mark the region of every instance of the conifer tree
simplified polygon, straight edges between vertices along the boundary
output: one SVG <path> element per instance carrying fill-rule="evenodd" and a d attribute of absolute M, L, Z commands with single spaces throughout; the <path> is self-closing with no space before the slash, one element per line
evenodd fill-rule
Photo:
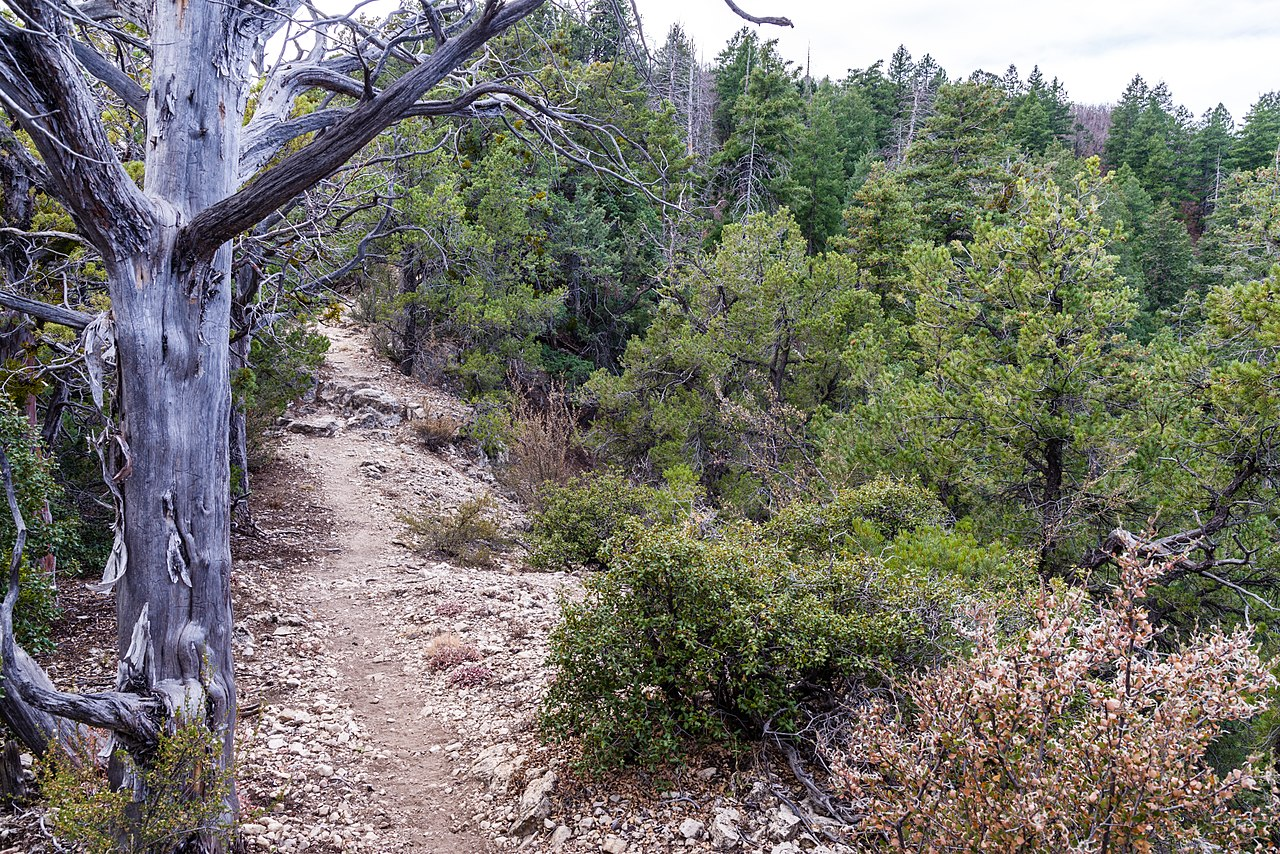
<path fill-rule="evenodd" d="M 962 83 L 944 86 L 939 92 L 932 115 L 925 124 L 919 137 L 908 150 L 902 174 L 917 196 L 926 222 L 924 236 L 940 242 L 967 238 L 984 210 L 992 209 L 999 190 L 1010 181 L 1009 162 L 1013 152 L 1008 142 L 1007 123 L 1007 103 L 999 90 L 989 85 Z"/>
<path fill-rule="evenodd" d="M 825 250 L 827 239 L 839 230 L 846 187 L 845 156 L 835 114 L 835 91 L 829 83 L 824 83 L 810 99 L 805 109 L 806 125 L 799 136 L 792 164 L 792 190 L 790 205 L 805 237 L 811 255 Z"/>
<path fill-rule="evenodd" d="M 1275 166 L 1280 154 L 1280 92 L 1269 92 L 1254 103 L 1245 117 L 1243 126 L 1231 154 L 1232 167 L 1237 170 L 1250 170 L 1262 167 Z"/>

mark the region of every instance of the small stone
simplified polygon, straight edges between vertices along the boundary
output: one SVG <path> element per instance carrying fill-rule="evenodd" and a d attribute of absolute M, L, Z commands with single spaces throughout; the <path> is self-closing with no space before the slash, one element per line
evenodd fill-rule
<path fill-rule="evenodd" d="M 703 834 L 705 830 L 705 823 L 692 818 L 687 818 L 680 823 L 678 830 L 681 836 L 685 839 L 690 840 L 700 838 Z"/>
<path fill-rule="evenodd" d="M 321 763 L 316 766 L 316 773 L 323 778 L 330 778 L 334 776 L 335 770 L 331 765 Z"/>
<path fill-rule="evenodd" d="M 559 850 L 572 837 L 573 833 L 571 829 L 564 825 L 559 825 L 553 832 L 550 841 L 551 847 L 555 850 Z"/>
<path fill-rule="evenodd" d="M 615 836 L 607 836 L 602 844 L 601 849 L 606 854 L 625 854 L 628 847 L 627 842 Z"/>
<path fill-rule="evenodd" d="M 717 850 L 728 850 L 738 847 L 741 843 L 741 835 L 738 828 L 741 816 L 737 810 L 732 808 L 717 809 L 710 828 L 710 834 L 713 846 Z"/>
<path fill-rule="evenodd" d="M 268 829 L 264 826 L 256 823 L 246 823 L 241 826 L 241 830 L 244 835 L 251 837 L 260 836 L 266 833 Z"/>

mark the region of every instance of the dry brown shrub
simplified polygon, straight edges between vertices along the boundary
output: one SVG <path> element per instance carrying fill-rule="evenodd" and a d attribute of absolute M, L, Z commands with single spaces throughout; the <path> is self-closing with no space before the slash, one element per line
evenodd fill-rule
<path fill-rule="evenodd" d="M 438 553 L 468 565 L 479 566 L 492 566 L 495 552 L 508 548 L 513 541 L 505 534 L 496 516 L 497 504 L 492 495 L 486 493 L 463 503 L 451 513 L 445 514 L 435 508 L 424 506 L 413 512 L 403 512 L 398 519 L 406 525 L 416 550 L 425 553 Z"/>
<path fill-rule="evenodd" d="M 507 461 L 497 473 L 501 482 L 510 488 L 527 504 L 535 503 L 538 488 L 549 481 L 562 485 L 587 468 L 585 456 L 578 441 L 576 416 L 563 383 L 551 382 L 543 394 L 512 377 L 511 382 L 517 391 L 512 413 L 515 424 L 515 435 L 509 446 Z"/>
<path fill-rule="evenodd" d="M 487 684 L 493 680 L 494 674 L 488 667 L 482 664 L 469 664 L 457 668 L 448 675 L 446 681 L 450 686 L 468 688 L 479 687 Z"/>
<path fill-rule="evenodd" d="M 462 426 L 461 420 L 446 413 L 428 413 L 425 417 L 414 421 L 411 429 L 422 445 L 430 451 L 435 452 L 450 444 L 455 443 L 458 439 L 458 433 Z"/>
<path fill-rule="evenodd" d="M 476 647 L 464 644 L 458 636 L 453 634 L 442 634 L 428 642 L 426 649 L 426 661 L 429 669 L 437 672 L 451 669 L 461 664 L 468 662 L 478 661 L 481 657 Z"/>
<path fill-rule="evenodd" d="M 1249 721 L 1265 711 L 1274 680 L 1252 645 L 1252 632 L 1210 630 L 1167 652 L 1154 642 L 1159 634 L 1143 604 L 1147 591 L 1169 567 L 1125 557 L 1120 582 L 1107 602 L 1093 604 L 1082 590 L 1067 588 L 1043 594 L 1026 638 L 1004 637 L 991 614 L 980 614 L 972 657 L 908 681 L 909 711 L 876 703 L 863 710 L 837 767 L 847 795 L 866 815 L 866 830 L 894 849 L 916 851 L 1155 851 L 1251 850 L 1275 828 L 1277 791 L 1267 785 L 1269 774 L 1257 756 L 1232 769 L 1214 769 L 1206 756 L 1211 742 L 1233 724 Z"/>

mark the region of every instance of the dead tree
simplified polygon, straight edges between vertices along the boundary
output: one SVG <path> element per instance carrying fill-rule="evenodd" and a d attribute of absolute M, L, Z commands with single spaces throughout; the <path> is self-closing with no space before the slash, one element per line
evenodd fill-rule
<path fill-rule="evenodd" d="M 115 473 L 121 517 L 104 584 L 115 589 L 121 666 L 116 690 L 90 696 L 55 691 L 31 659 L 4 637 L 4 711 L 29 723 L 18 730 L 41 748 L 41 739 L 70 737 L 71 722 L 110 730 L 118 748 L 142 763 L 163 733 L 186 721 L 203 725 L 222 739 L 221 763 L 230 763 L 237 703 L 231 655 L 229 438 L 232 259 L 229 243 L 344 165 L 383 129 L 408 116 L 452 115 L 520 94 L 475 84 L 464 66 L 484 46 L 543 5 L 546 0 L 430 0 L 392 14 L 382 27 L 370 27 L 356 12 L 334 16 L 296 0 L 81 0 L 0 0 L 0 106 L 34 146 L 46 191 L 74 218 L 79 236 L 96 250 L 106 271 L 111 310 L 100 317 L 2 292 L 0 304 L 85 332 L 91 377 L 101 378 L 113 357 L 118 387 L 95 391 L 117 407 L 120 466 Z M 105 109 L 133 111 L 146 126 L 141 187 L 126 170 L 103 120 Z M 292 110 L 301 94 L 325 91 L 321 107 L 300 117 Z M 207 835 L 174 843 L 185 851 L 221 849 L 221 841 Z M 260 83 L 251 122 L 244 121 L 252 84 Z M 285 148 L 310 133 L 311 139 L 286 156 Z M 225 803 L 228 820 L 235 816 L 234 791 Z M 267 44 L 285 44 L 268 63 Z M 430 99 L 443 83 L 452 98 Z M 120 779 L 141 797 L 137 780 Z"/>

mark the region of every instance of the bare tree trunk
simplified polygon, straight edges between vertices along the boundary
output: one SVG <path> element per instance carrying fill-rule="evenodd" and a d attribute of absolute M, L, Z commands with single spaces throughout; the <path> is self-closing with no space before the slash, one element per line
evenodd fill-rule
<path fill-rule="evenodd" d="M 233 526 L 251 531 L 254 527 L 251 499 L 252 487 L 249 468 L 247 402 L 236 398 L 233 393 L 230 420 L 230 449 L 233 481 L 231 485 Z M 236 268 L 231 309 L 231 326 L 233 333 L 230 345 L 230 363 L 233 371 L 250 368 L 254 328 L 251 307 L 257 298 L 260 286 L 259 270 L 252 262 L 246 261 Z"/>
<path fill-rule="evenodd" d="M 206 290 L 195 300 L 186 295 L 187 278 L 168 262 L 173 256 L 162 247 L 136 268 L 139 278 L 152 286 L 119 293 L 116 334 L 123 436 L 130 447 L 129 475 L 124 481 L 124 539 L 129 565 L 117 588 L 118 652 L 127 657 L 136 624 L 146 608 L 150 624 L 149 691 L 163 701 L 170 729 L 185 723 L 204 724 L 222 740 L 224 765 L 232 761 L 235 717 L 235 688 L 231 653 L 229 437 L 230 395 L 228 352 L 229 324 L 228 249 L 221 250 Z M 235 815 L 234 792 L 228 792 L 227 816 Z M 117 690 L 138 690 L 143 686 L 119 684 Z"/>

